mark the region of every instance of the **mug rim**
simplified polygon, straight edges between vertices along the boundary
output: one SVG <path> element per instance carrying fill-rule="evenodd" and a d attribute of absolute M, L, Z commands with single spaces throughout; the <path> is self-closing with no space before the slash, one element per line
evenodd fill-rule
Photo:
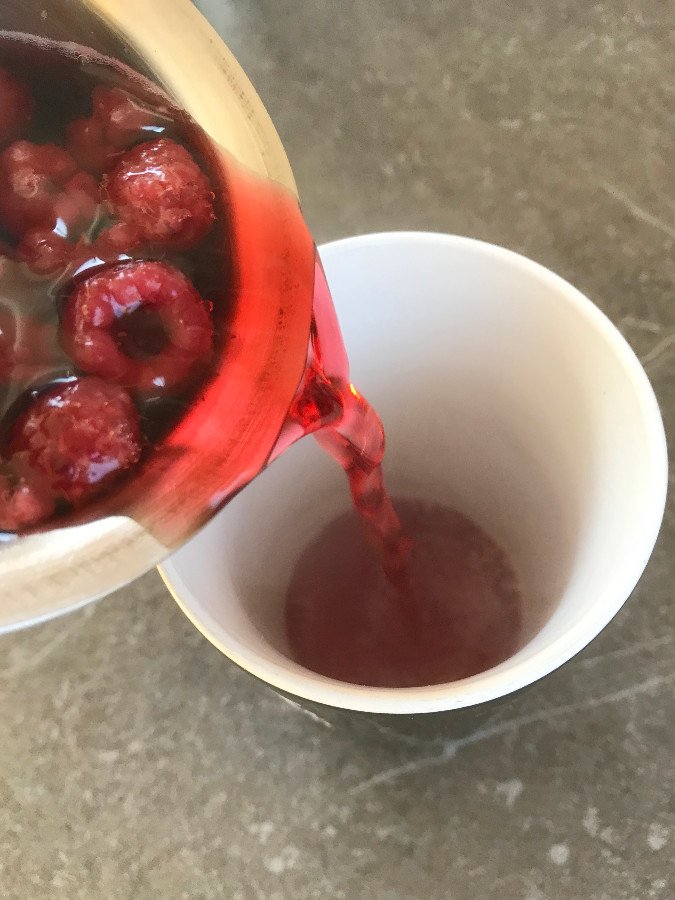
<path fill-rule="evenodd" d="M 394 231 L 353 236 L 325 243 L 318 248 L 320 254 L 365 247 L 426 245 L 441 249 L 453 248 L 468 249 L 520 269 L 528 276 L 544 280 L 612 349 L 624 366 L 638 396 L 649 452 L 650 488 L 643 505 L 646 524 L 634 542 L 629 563 L 609 579 L 602 592 L 579 619 L 548 644 L 506 671 L 489 670 L 455 682 L 415 688 L 377 688 L 350 684 L 327 678 L 307 670 L 294 672 L 233 640 L 228 644 L 222 639 L 226 632 L 207 612 L 197 614 L 192 607 L 200 605 L 198 599 L 173 566 L 171 556 L 157 568 L 168 590 L 187 617 L 209 641 L 238 666 L 273 687 L 306 700 L 329 706 L 363 712 L 401 714 L 436 712 L 467 707 L 503 697 L 536 681 L 558 668 L 588 645 L 613 618 L 629 597 L 647 565 L 658 536 L 665 508 L 668 479 L 668 463 L 665 431 L 657 400 L 647 375 L 635 353 L 616 326 L 589 298 L 567 281 L 544 266 L 507 248 L 473 238 L 436 232 Z"/>

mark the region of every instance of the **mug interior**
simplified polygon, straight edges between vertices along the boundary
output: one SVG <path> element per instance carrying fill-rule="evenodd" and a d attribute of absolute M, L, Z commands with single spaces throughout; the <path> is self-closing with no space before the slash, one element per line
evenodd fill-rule
<path fill-rule="evenodd" d="M 379 689 L 343 684 L 305 670 L 291 659 L 284 627 L 283 600 L 294 562 L 318 531 L 350 503 L 344 475 L 311 439 L 290 449 L 162 567 L 166 581 L 186 613 L 209 638 L 240 665 L 278 687 L 308 699 L 365 711 L 414 712 L 453 708 L 499 697 L 546 674 L 587 644 L 613 616 L 632 590 L 651 552 L 663 511 L 666 478 L 665 439 L 656 401 L 641 366 L 617 330 L 584 296 L 551 272 L 511 252 L 470 239 L 428 234 L 393 234 L 349 239 L 323 247 L 321 254 L 351 360 L 352 380 L 381 414 L 389 440 L 384 471 L 392 495 L 440 502 L 469 516 L 505 549 L 516 571 L 525 607 L 521 647 L 512 657 L 487 672 L 446 685 L 401 689 Z"/>

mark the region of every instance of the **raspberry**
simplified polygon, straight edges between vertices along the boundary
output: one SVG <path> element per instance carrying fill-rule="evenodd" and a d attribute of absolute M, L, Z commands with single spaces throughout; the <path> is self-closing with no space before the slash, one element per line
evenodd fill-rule
<path fill-rule="evenodd" d="M 55 503 L 44 483 L 18 459 L 9 463 L 0 463 L 0 531 L 15 532 L 29 527 L 49 517 L 54 511 Z"/>
<path fill-rule="evenodd" d="M 72 243 L 48 228 L 37 227 L 28 230 L 17 247 L 16 254 L 19 260 L 26 263 L 33 273 L 39 275 L 52 275 L 71 264 L 74 271 L 90 260 L 101 260 L 108 263 L 117 262 L 120 257 L 127 254 L 140 243 L 137 230 L 123 223 L 116 223 L 102 230 L 93 242 L 83 236 L 77 243 Z"/>
<path fill-rule="evenodd" d="M 0 145 L 3 145 L 19 137 L 30 121 L 33 113 L 34 101 L 29 88 L 4 69 L 0 68 Z"/>
<path fill-rule="evenodd" d="M 12 425 L 9 451 L 45 481 L 53 498 L 62 498 L 77 506 L 109 487 L 111 483 L 137 463 L 141 452 L 139 414 L 124 388 L 90 377 L 54 385 L 37 395 Z"/>
<path fill-rule="evenodd" d="M 17 248 L 17 258 L 26 264 L 35 274 L 42 275 L 51 274 L 65 267 L 70 260 L 75 248 L 68 240 L 47 227 L 38 226 L 27 230 Z"/>
<path fill-rule="evenodd" d="M 77 163 L 69 153 L 53 145 L 39 145 L 19 140 L 6 149 L 0 156 L 0 221 L 13 236 L 22 237 L 29 228 L 39 226 L 48 227 L 64 237 L 79 233 L 91 223 L 96 212 L 98 197 L 98 188 L 92 176 L 78 170 Z"/>
<path fill-rule="evenodd" d="M 93 242 L 85 234 L 74 244 L 48 228 L 37 227 L 28 230 L 16 249 L 16 257 L 26 264 L 35 275 L 51 276 L 69 266 L 71 276 L 81 275 L 84 270 L 94 264 L 98 270 L 101 262 L 110 264 L 129 258 L 129 253 L 141 243 L 137 229 L 122 222 L 117 222 L 101 230 Z"/>
<path fill-rule="evenodd" d="M 171 120 L 159 111 L 151 109 L 135 98 L 121 89 L 96 86 L 92 93 L 93 113 L 91 117 L 74 120 L 67 128 L 67 148 L 86 170 L 98 173 L 106 171 L 123 151 L 147 137 L 149 132 L 163 131 Z"/>
<path fill-rule="evenodd" d="M 171 140 L 165 138 L 140 144 L 124 154 L 112 170 L 104 177 L 103 191 L 116 215 L 125 222 L 138 228 L 143 240 L 183 249 L 195 246 L 208 232 L 215 218 L 213 203 L 214 196 L 208 180 L 187 149 Z"/>
<path fill-rule="evenodd" d="M 208 307 L 184 274 L 170 265 L 152 261 L 137 261 L 114 266 L 81 282 L 66 301 L 62 322 L 62 345 L 78 367 L 88 372 L 144 392 L 163 390 L 179 383 L 204 362 L 211 350 L 213 330 Z"/>

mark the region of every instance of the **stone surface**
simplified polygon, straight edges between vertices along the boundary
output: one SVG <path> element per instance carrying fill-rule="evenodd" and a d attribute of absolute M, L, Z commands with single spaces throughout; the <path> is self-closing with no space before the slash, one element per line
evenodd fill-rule
<path fill-rule="evenodd" d="M 305 898 L 591 900 L 665 898 L 675 895 L 673 783 L 673 556 L 675 517 L 671 506 L 652 560 L 631 600 L 605 632 L 580 656 L 533 688 L 482 712 L 394 720 L 299 707 L 238 670 L 191 628 L 154 573 L 96 605 L 51 624 L 0 639 L 0 895 L 4 898 L 230 898 L 234 900 L 301 900 Z M 419 228 L 463 233 L 505 244 L 557 270 L 591 296 L 621 328 L 649 370 L 671 433 L 675 422 L 675 351 L 672 75 L 666 4 L 639 0 L 545 2 L 410 0 L 254 0 L 200 2 L 257 86 L 284 139 L 317 241 L 373 230 Z"/>

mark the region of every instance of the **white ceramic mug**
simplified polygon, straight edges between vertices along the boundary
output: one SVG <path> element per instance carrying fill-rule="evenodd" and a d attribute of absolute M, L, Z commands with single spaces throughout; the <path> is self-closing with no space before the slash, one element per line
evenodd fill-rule
<path fill-rule="evenodd" d="M 321 253 L 352 364 L 352 380 L 381 414 L 387 434 L 386 480 L 393 495 L 431 499 L 456 508 L 471 517 L 505 548 L 518 575 L 525 604 L 525 632 L 520 650 L 497 667 L 461 681 L 427 687 L 384 689 L 345 684 L 310 672 L 291 659 L 284 630 L 283 601 L 293 564 L 310 539 L 350 502 L 344 475 L 310 438 L 303 440 L 278 460 L 160 569 L 183 611 L 212 643 L 244 669 L 287 693 L 337 707 L 381 713 L 419 713 L 460 708 L 503 696 L 549 673 L 587 645 L 614 616 L 630 594 L 650 557 L 663 514 L 667 481 L 666 441 L 657 402 L 640 362 L 615 327 L 583 294 L 547 269 L 506 249 L 466 238 L 426 233 L 392 233 L 351 238 L 323 246 Z"/>

